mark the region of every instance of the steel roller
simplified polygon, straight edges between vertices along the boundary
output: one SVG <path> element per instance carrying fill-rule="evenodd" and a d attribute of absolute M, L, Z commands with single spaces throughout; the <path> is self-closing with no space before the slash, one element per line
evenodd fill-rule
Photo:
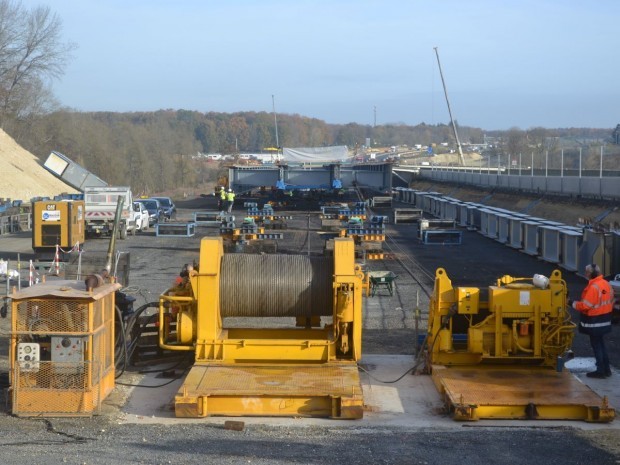
<path fill-rule="evenodd" d="M 227 254 L 222 258 L 220 286 L 221 317 L 290 317 L 331 316 L 333 312 L 333 259 L 298 255 L 277 255 Z"/>

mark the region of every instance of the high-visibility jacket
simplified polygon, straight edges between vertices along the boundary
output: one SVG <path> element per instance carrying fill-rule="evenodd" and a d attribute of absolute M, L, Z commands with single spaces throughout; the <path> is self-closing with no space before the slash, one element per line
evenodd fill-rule
<path fill-rule="evenodd" d="M 220 196 L 221 200 L 226 200 L 226 191 L 223 189 L 221 189 L 220 192 Z"/>
<path fill-rule="evenodd" d="M 581 313 L 580 331 L 587 333 L 606 333 L 611 331 L 611 323 L 614 299 L 614 292 L 609 283 L 601 275 L 589 280 L 589 281 L 582 293 L 581 300 L 573 302 L 573 308 Z"/>
<path fill-rule="evenodd" d="M 226 200 L 230 201 L 228 202 L 233 202 L 235 198 L 235 193 L 233 192 L 229 192 L 227 193 L 226 194 Z"/>

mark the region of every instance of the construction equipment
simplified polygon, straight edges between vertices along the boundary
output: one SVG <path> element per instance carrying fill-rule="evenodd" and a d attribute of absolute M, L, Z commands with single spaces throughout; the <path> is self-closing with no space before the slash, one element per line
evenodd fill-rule
<path fill-rule="evenodd" d="M 390 296 L 394 295 L 393 294 L 393 283 L 397 276 L 391 271 L 369 271 L 368 275 L 370 283 L 371 292 L 371 296 L 374 297 L 377 292 L 379 288 L 384 288 L 388 291 Z"/>
<path fill-rule="evenodd" d="M 264 204 L 262 211 L 258 209 L 257 203 L 253 202 L 246 202 L 243 206 L 248 208 L 246 219 L 252 219 L 258 224 L 266 229 L 287 229 L 287 225 L 286 220 L 293 218 L 289 215 L 276 215 L 271 204 L 268 203 Z"/>
<path fill-rule="evenodd" d="M 256 221 L 253 217 L 245 217 L 241 223 L 240 227 L 236 227 L 234 222 L 223 222 L 220 227 L 220 234 L 228 243 L 238 245 L 246 245 L 254 241 L 273 240 L 278 240 L 283 239 L 283 233 L 272 233 L 274 232 L 265 233 L 265 227 L 259 227 Z"/>
<path fill-rule="evenodd" d="M 443 268 L 438 268 L 435 275 L 435 285 L 430 304 L 428 331 L 427 335 L 429 368 L 438 389 L 443 395 L 456 420 L 476 420 L 481 418 L 554 419 L 578 419 L 595 422 L 608 422 L 614 418 L 615 412 L 608 404 L 606 398 L 600 398 L 571 374 L 562 370 L 562 357 L 571 347 L 575 325 L 566 309 L 567 288 L 559 270 L 554 270 L 549 278 L 538 274 L 531 278 L 500 277 L 495 284 L 485 289 L 473 287 L 454 287 Z"/>
<path fill-rule="evenodd" d="M 287 255 L 223 254 L 223 238 L 204 237 L 201 242 L 199 265 L 185 267 L 182 284 L 166 291 L 160 297 L 159 326 L 159 344 L 163 349 L 194 352 L 195 363 L 175 397 L 175 411 L 177 417 L 202 417 L 212 415 L 309 416 L 354 419 L 362 418 L 363 396 L 356 362 L 361 358 L 362 294 L 364 274 L 355 262 L 354 242 L 350 239 L 335 239 L 334 258 Z M 275 327 L 241 327 L 237 317 L 278 317 Z M 169 329 L 172 319 L 176 320 L 176 334 Z"/>
<path fill-rule="evenodd" d="M 104 283 L 87 291 L 85 281 L 50 280 L 9 295 L 12 300 L 12 326 L 10 348 L 12 407 L 12 413 L 19 416 L 90 416 L 99 412 L 104 398 L 114 389 L 115 369 L 114 355 L 115 341 L 115 291 L 121 287 L 118 283 Z"/>
<path fill-rule="evenodd" d="M 460 166 L 465 166 L 465 161 L 461 143 L 459 138 L 455 120 L 453 118 L 447 90 L 440 61 L 437 47 L 434 47 L 439 69 L 443 87 L 449 114 L 450 117 L 458 153 L 459 157 L 459 162 Z"/>
<path fill-rule="evenodd" d="M 32 247 L 37 258 L 41 260 L 53 260 L 57 253 L 61 254 L 63 262 L 65 253 L 74 249 L 80 250 L 85 240 L 85 228 L 84 219 L 85 211 L 84 200 L 62 200 L 58 201 L 44 200 L 33 202 Z"/>

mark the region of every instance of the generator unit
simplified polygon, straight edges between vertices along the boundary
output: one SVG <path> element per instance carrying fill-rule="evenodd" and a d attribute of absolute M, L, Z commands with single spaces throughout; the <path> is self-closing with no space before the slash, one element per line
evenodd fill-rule
<path fill-rule="evenodd" d="M 49 280 L 13 293 L 9 296 L 12 300 L 10 354 L 11 369 L 10 374 L 12 402 L 12 413 L 18 416 L 43 416 L 47 417 L 76 416 L 89 416 L 99 413 L 102 402 L 114 387 L 115 371 L 114 357 L 115 341 L 115 291 L 121 287 L 118 283 L 105 283 L 88 291 L 84 281 Z"/>
<path fill-rule="evenodd" d="M 68 251 L 76 247 L 81 248 L 85 240 L 85 227 L 84 223 L 85 205 L 83 200 L 69 200 L 47 201 L 43 200 L 34 202 L 32 208 L 33 223 L 32 230 L 32 247 L 37 258 L 41 260 L 53 260 L 59 247 L 59 254 L 64 256 L 64 251 Z M 64 261 L 64 257 L 58 257 Z"/>

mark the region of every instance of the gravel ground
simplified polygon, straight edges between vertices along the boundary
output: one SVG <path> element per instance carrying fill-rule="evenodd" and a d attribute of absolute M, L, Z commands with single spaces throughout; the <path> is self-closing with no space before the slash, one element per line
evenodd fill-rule
<path fill-rule="evenodd" d="M 114 425 L 99 417 L 94 419 L 24 420 L 7 417 L 2 420 L 2 463 L 8 465 L 61 464 L 247 464 L 261 465 L 290 464 L 446 464 L 477 465 L 481 463 L 522 464 L 542 463 L 564 465 L 594 463 L 598 465 L 617 464 L 617 456 L 600 448 L 589 437 L 569 428 L 503 428 L 465 427 L 458 431 L 431 429 L 340 427 L 337 421 L 333 427 L 276 427 L 256 426 L 238 432 L 200 423 L 171 427 L 161 426 Z"/>
<path fill-rule="evenodd" d="M 119 421 L 119 407 L 124 402 L 123 395 L 112 395 L 106 402 L 102 415 L 92 418 L 22 419 L 0 411 L 0 445 L 2 449 L 0 463 L 8 465 L 53 464 L 297 464 L 478 464 L 482 463 L 615 464 L 620 462 L 620 433 L 610 424 L 588 429 L 564 422 L 555 427 L 520 427 L 512 421 L 506 426 L 487 426 L 484 422 L 457 424 L 450 428 L 374 427 L 363 421 L 335 421 L 327 426 L 316 426 L 301 419 L 287 426 L 247 424 L 243 431 L 226 430 L 222 424 L 197 422 L 172 426 L 128 424 Z M 535 273 L 549 273 L 554 267 L 475 234 L 466 231 L 463 246 L 422 246 L 412 239 L 413 225 L 390 225 L 389 232 L 394 250 L 401 255 L 401 261 L 367 262 L 368 269 L 388 269 L 398 274 L 394 296 L 383 295 L 367 299 L 363 347 L 364 353 L 410 354 L 414 351 L 416 297 L 424 316 L 435 267 L 443 266 L 456 285 L 487 285 L 503 274 L 530 276 Z M 170 286 L 184 264 L 198 258 L 199 235 L 192 238 L 161 238 L 151 230 L 118 243 L 119 250 L 130 251 L 131 260 L 130 291 L 137 297 L 136 307 L 155 300 L 161 292 Z M 307 250 L 306 233 L 307 217 L 289 221 L 293 234 L 285 233 L 288 243 L 279 245 L 281 249 Z M 190 217 L 192 211 L 210 208 L 204 198 L 179 203 L 179 218 Z M 0 370 L 7 365 L 7 346 L 8 318 L 0 321 Z M 613 367 L 620 368 L 617 326 L 610 338 Z M 576 355 L 591 356 L 589 344 L 578 334 L 575 340 Z M 574 275 L 565 275 L 571 294 L 578 295 L 584 282 Z M 85 252 L 106 250 L 107 240 L 87 241 Z M 310 235 L 311 252 L 319 253 L 323 246 L 322 240 Z M 120 380 L 132 381 L 138 374 L 128 371 Z M 311 229 L 319 229 L 318 218 L 312 218 Z"/>

